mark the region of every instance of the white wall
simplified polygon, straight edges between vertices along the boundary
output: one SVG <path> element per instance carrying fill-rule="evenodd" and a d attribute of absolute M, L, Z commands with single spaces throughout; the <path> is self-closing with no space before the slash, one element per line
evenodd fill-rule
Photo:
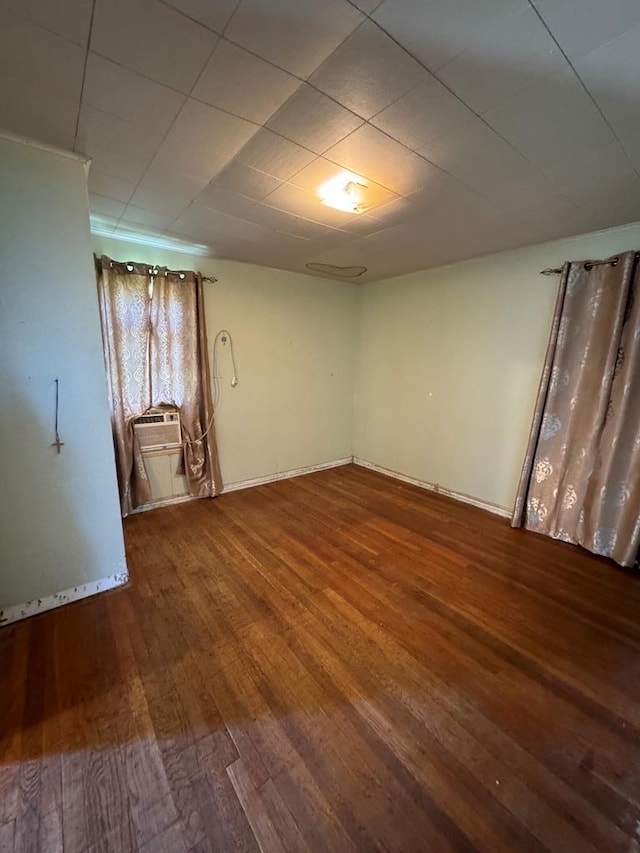
<path fill-rule="evenodd" d="M 229 387 L 232 371 L 228 349 L 218 343 L 220 396 L 216 412 L 216 426 L 223 481 L 225 486 L 336 460 L 351 456 L 355 344 L 356 286 L 247 264 L 206 258 L 94 236 L 94 252 L 120 260 L 133 260 L 166 265 L 175 269 L 197 269 L 218 279 L 216 284 L 206 284 L 207 325 L 210 348 L 219 329 L 226 328 L 232 333 L 240 381 L 236 389 Z"/>
<path fill-rule="evenodd" d="M 5 619 L 14 619 L 16 606 L 35 601 L 25 612 L 42 607 L 36 602 L 69 589 L 71 597 L 126 581 L 126 568 L 114 464 L 94 274 L 91 258 L 85 166 L 79 160 L 0 137 L 0 463 L 2 470 L 0 518 L 0 607 Z M 60 433 L 65 444 L 59 456 L 49 444 L 54 440 L 54 378 L 60 379 Z M 73 592 L 74 586 L 88 589 Z"/>
<path fill-rule="evenodd" d="M 359 340 L 355 402 L 354 455 L 384 468 L 507 508 L 513 505 L 545 354 L 558 283 L 557 276 L 541 276 L 538 271 L 571 260 L 607 257 L 619 251 L 640 248 L 640 225 L 634 225 L 495 255 L 363 286 L 359 293 Z"/>

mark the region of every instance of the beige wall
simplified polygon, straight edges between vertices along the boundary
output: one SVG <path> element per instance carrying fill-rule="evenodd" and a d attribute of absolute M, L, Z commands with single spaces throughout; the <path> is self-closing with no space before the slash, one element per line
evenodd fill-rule
<path fill-rule="evenodd" d="M 208 335 L 211 347 L 218 330 L 225 328 L 232 332 L 240 382 L 234 390 L 230 386 L 232 371 L 228 348 L 218 345 L 220 385 L 220 397 L 215 416 L 223 480 L 226 486 L 351 456 L 355 341 L 356 286 L 251 265 L 195 256 L 93 236 L 94 251 L 121 260 L 137 260 L 180 268 L 198 269 L 219 279 L 217 283 L 206 285 Z"/>
<path fill-rule="evenodd" d="M 91 592 L 127 578 L 118 500 L 89 229 L 85 166 L 81 161 L 0 137 L 0 462 L 2 469 L 0 520 L 0 612 L 22 604 L 88 585 Z M 65 445 L 60 456 L 49 445 L 54 439 L 54 378 L 60 379 L 60 432 Z"/>
<path fill-rule="evenodd" d="M 510 509 L 519 476 L 543 362 L 558 283 L 557 276 L 540 276 L 539 271 L 568 259 L 601 258 L 622 250 L 640 248 L 639 224 L 495 255 L 425 272 L 408 275 L 364 286 L 359 292 L 359 344 L 356 373 L 354 455 L 385 468 Z"/>

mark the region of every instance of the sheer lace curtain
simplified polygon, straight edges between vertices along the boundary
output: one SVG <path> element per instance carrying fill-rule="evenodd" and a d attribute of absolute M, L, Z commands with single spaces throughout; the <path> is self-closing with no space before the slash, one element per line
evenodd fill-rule
<path fill-rule="evenodd" d="M 523 470 L 511 524 L 579 545 L 628 567 L 638 561 L 640 540 L 640 265 L 637 253 L 627 252 L 606 263 L 578 262 L 564 265 L 549 346 Z"/>
<path fill-rule="evenodd" d="M 123 517 L 151 499 L 151 491 L 133 426 L 134 419 L 153 406 L 171 406 L 180 409 L 183 434 L 185 471 L 191 496 L 200 497 L 214 496 L 222 489 L 215 438 L 204 309 L 203 277 L 191 271 L 176 272 L 135 263 L 119 263 L 104 256 L 96 261 L 98 290 L 121 507 Z"/>

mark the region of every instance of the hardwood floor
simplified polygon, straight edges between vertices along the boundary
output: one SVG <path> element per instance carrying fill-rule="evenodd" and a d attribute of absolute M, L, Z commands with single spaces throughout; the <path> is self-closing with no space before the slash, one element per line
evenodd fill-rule
<path fill-rule="evenodd" d="M 0 851 L 84 852 L 397 850 L 402 851 L 639 851 L 640 842 L 640 579 L 571 546 L 510 528 L 506 520 L 353 466 L 133 516 L 125 524 L 131 585 L 0 630 Z"/>

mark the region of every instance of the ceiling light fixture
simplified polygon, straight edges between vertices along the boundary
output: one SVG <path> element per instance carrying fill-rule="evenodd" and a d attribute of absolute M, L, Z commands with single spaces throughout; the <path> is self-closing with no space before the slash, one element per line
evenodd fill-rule
<path fill-rule="evenodd" d="M 318 194 L 323 204 L 348 213 L 362 213 L 366 208 L 365 203 L 365 194 L 367 187 L 362 178 L 352 173 L 344 172 L 319 187 Z"/>

